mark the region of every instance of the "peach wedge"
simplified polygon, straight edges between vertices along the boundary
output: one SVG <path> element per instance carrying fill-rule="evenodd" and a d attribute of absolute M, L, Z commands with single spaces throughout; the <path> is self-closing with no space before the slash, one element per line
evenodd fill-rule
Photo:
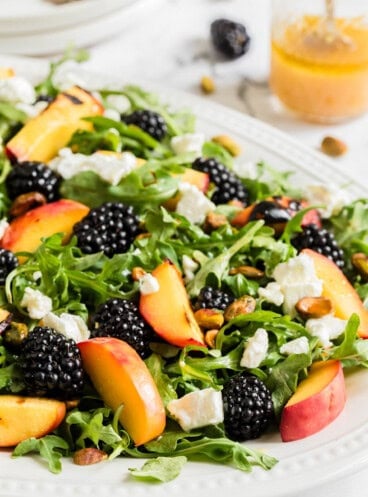
<path fill-rule="evenodd" d="M 334 315 L 339 318 L 347 320 L 354 312 L 360 317 L 360 324 L 358 333 L 361 338 L 368 338 L 368 309 L 364 305 L 356 291 L 349 281 L 335 263 L 326 257 L 310 249 L 303 249 L 302 253 L 306 254 L 313 259 L 315 269 L 317 277 L 323 282 L 322 296 L 328 298 L 332 303 Z"/>
<path fill-rule="evenodd" d="M 204 345 L 204 338 L 201 330 L 195 319 L 184 284 L 181 276 L 178 270 L 170 261 L 166 260 L 153 270 L 152 275 L 158 280 L 159 288 L 157 292 L 140 296 L 139 310 L 141 314 L 154 330 L 160 336 L 169 343 L 176 346 L 181 347 L 188 345 Z"/>
<path fill-rule="evenodd" d="M 78 343 L 83 365 L 95 388 L 107 406 L 115 411 L 122 405 L 122 409 L 119 418 L 122 425 L 136 445 L 141 445 L 161 435 L 164 430 L 166 421 L 165 409 L 155 383 L 145 363 L 134 349 L 127 343 L 116 338 L 108 337 L 97 337 Z"/>
<path fill-rule="evenodd" d="M 281 437 L 284 442 L 297 440 L 307 437 L 321 430 L 333 421 L 340 414 L 344 407 L 346 398 L 343 370 L 340 362 L 335 360 L 314 363 L 311 367 L 308 377 L 299 384 L 295 392 L 285 406 L 282 412 L 280 424 L 280 431 Z"/>
<path fill-rule="evenodd" d="M 12 447 L 24 440 L 31 437 L 39 438 L 51 432 L 58 427 L 65 417 L 66 410 L 65 403 L 59 400 L 33 397 L 27 397 L 15 395 L 0 395 L 0 447 Z"/>
<path fill-rule="evenodd" d="M 11 140 L 6 145 L 6 152 L 10 159 L 20 162 L 25 161 L 34 161 L 47 162 L 55 156 L 61 148 L 66 146 L 75 131 L 85 129 L 91 129 L 91 124 L 81 119 L 85 117 L 102 114 L 103 108 L 101 104 L 88 92 L 76 86 L 74 86 L 67 91 L 59 94 L 53 102 L 42 112 L 37 116 L 29 120 Z"/>
<path fill-rule="evenodd" d="M 6 230 L 0 244 L 2 248 L 15 252 L 34 252 L 41 243 L 42 239 L 50 236 L 56 233 L 63 233 L 66 239 L 71 235 L 74 224 L 80 220 L 89 213 L 89 208 L 83 204 L 69 199 L 62 199 L 54 202 L 45 204 L 39 207 L 35 208 L 16 218 L 12 221 Z"/>

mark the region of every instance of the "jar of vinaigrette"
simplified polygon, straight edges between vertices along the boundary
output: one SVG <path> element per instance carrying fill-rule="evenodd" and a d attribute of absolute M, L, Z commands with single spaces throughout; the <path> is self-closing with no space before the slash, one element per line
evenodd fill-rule
<path fill-rule="evenodd" d="M 323 123 L 334 123 L 360 115 L 368 110 L 368 0 L 272 0 L 272 37 L 270 80 L 270 85 L 273 92 L 285 106 L 307 120 Z"/>

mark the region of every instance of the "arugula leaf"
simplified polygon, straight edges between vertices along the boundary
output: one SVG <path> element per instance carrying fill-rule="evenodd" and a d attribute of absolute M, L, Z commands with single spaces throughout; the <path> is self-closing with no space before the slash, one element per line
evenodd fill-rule
<path fill-rule="evenodd" d="M 221 280 L 228 271 L 229 264 L 232 257 L 240 250 L 251 245 L 253 238 L 263 225 L 263 221 L 256 222 L 248 223 L 243 232 L 241 237 L 230 247 L 226 249 L 218 256 L 212 259 L 208 259 L 201 267 L 193 279 L 187 286 L 187 290 L 190 297 L 194 297 L 198 295 L 202 287 L 205 286 L 208 275 L 213 275 L 219 283 Z"/>
<path fill-rule="evenodd" d="M 158 454 L 161 456 L 184 456 L 191 460 L 210 460 L 229 465 L 234 467 L 242 471 L 249 472 L 254 465 L 262 467 L 264 469 L 270 469 L 278 462 L 275 458 L 267 455 L 260 451 L 254 450 L 246 446 L 223 437 L 215 438 L 210 438 L 199 432 L 192 432 L 188 433 L 168 429 L 157 439 L 146 444 L 143 451 L 139 448 L 128 448 L 127 454 L 134 457 L 154 457 Z"/>
<path fill-rule="evenodd" d="M 157 354 L 152 353 L 145 361 L 148 368 L 152 376 L 159 391 L 162 400 L 165 406 L 172 400 L 177 399 L 177 394 L 172 384 L 168 375 L 164 373 L 164 359 Z"/>
<path fill-rule="evenodd" d="M 203 156 L 217 159 L 218 161 L 226 166 L 232 170 L 234 161 L 232 156 L 223 146 L 218 143 L 211 141 L 207 141 L 203 144 L 202 151 Z"/>
<path fill-rule="evenodd" d="M 134 468 L 128 468 L 132 476 L 137 479 L 147 481 L 152 481 L 167 482 L 176 478 L 180 473 L 187 460 L 186 456 L 179 456 L 171 457 L 168 456 L 164 457 L 159 457 L 146 461 L 140 469 Z"/>
<path fill-rule="evenodd" d="M 301 377 L 305 375 L 306 369 L 312 364 L 312 357 L 310 353 L 308 354 L 294 354 L 287 357 L 281 362 L 272 367 L 268 377 L 265 379 L 265 383 L 271 391 L 275 414 L 279 416 L 283 407 L 295 391 Z"/>
<path fill-rule="evenodd" d="M 52 435 L 47 435 L 39 439 L 33 438 L 27 439 L 19 443 L 15 448 L 12 454 L 14 458 L 22 456 L 31 452 L 39 453 L 42 459 L 46 461 L 49 469 L 53 473 L 60 473 L 62 469 L 62 465 L 61 460 L 62 456 L 68 455 L 70 451 L 68 443 L 62 438 L 60 436 Z"/>

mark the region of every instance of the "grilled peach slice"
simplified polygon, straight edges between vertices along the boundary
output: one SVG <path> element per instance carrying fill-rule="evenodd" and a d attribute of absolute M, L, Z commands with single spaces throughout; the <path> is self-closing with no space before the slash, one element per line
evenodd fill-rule
<path fill-rule="evenodd" d="M 146 295 L 141 295 L 139 306 L 140 313 L 156 332 L 160 336 L 168 342 L 179 347 L 183 347 L 187 345 L 203 345 L 205 344 L 202 332 L 194 316 L 182 278 L 178 270 L 170 261 L 166 260 L 153 270 L 152 275 L 158 280 L 159 288 L 157 292 Z"/>
<path fill-rule="evenodd" d="M 15 252 L 34 252 L 41 243 L 42 239 L 50 236 L 56 233 L 64 233 L 66 239 L 71 235 L 74 224 L 80 220 L 89 213 L 89 208 L 83 204 L 69 199 L 62 199 L 57 201 L 45 204 L 39 207 L 35 208 L 16 218 L 11 222 L 5 232 L 0 244 L 2 248 Z"/>
<path fill-rule="evenodd" d="M 65 417 L 66 409 L 65 403 L 59 400 L 33 397 L 26 397 L 15 395 L 0 395 L 0 447 L 12 447 L 24 440 L 31 437 L 39 438 L 51 432 L 56 429 Z"/>
<path fill-rule="evenodd" d="M 131 346 L 122 340 L 110 337 L 97 337 L 78 343 L 83 365 L 95 388 L 107 406 L 115 411 L 122 406 L 119 418 L 122 425 L 137 446 L 145 443 L 159 436 L 164 431 L 166 420 L 165 409 L 155 383 L 145 363 Z"/>
<path fill-rule="evenodd" d="M 302 439 L 319 431 L 329 424 L 340 414 L 344 407 L 346 398 L 345 389 L 345 382 L 342 367 L 340 362 L 335 360 L 330 360 L 325 362 L 318 362 L 313 364 L 308 377 L 299 384 L 295 392 L 285 406 L 282 412 L 280 424 L 280 433 L 283 441 L 290 441 Z"/>
<path fill-rule="evenodd" d="M 62 147 L 66 146 L 74 132 L 80 129 L 91 129 L 91 124 L 81 119 L 84 117 L 96 115 L 103 113 L 103 107 L 90 93 L 76 86 L 74 86 L 67 91 L 59 94 L 53 102 L 42 112 L 37 116 L 27 122 L 23 127 L 6 145 L 6 153 L 11 160 L 15 160 L 19 162 L 26 161 L 35 161 L 46 162 L 53 158 Z"/>
<path fill-rule="evenodd" d="M 335 263 L 323 255 L 310 249 L 303 249 L 302 252 L 313 259 L 315 269 L 317 277 L 323 282 L 322 296 L 330 300 L 332 304 L 334 315 L 339 318 L 347 320 L 354 312 L 360 317 L 360 323 L 358 333 L 361 338 L 368 338 L 368 310 L 364 305 L 356 291 L 349 281 Z"/>

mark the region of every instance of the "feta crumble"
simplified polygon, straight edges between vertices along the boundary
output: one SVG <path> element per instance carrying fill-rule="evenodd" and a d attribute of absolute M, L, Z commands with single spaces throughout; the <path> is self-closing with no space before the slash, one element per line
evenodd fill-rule
<path fill-rule="evenodd" d="M 308 332 L 313 336 L 317 337 L 321 343 L 324 348 L 329 348 L 332 344 L 331 340 L 338 338 L 343 332 L 347 324 L 347 321 L 336 317 L 332 315 L 327 315 L 320 318 L 315 318 L 307 320 L 305 326 Z"/>
<path fill-rule="evenodd" d="M 144 275 L 140 277 L 138 281 L 140 293 L 143 295 L 147 295 L 158 292 L 160 288 L 160 286 L 158 280 L 153 275 L 149 273 L 145 273 Z"/>
<path fill-rule="evenodd" d="M 280 353 L 283 354 L 287 355 L 300 354 L 307 354 L 309 351 L 309 343 L 307 338 L 303 336 L 292 340 L 286 343 L 280 347 Z"/>
<path fill-rule="evenodd" d="M 198 153 L 196 154 L 201 155 L 203 145 L 205 141 L 205 136 L 201 133 L 188 133 L 182 135 L 176 136 L 171 139 L 171 146 L 175 153 L 175 154 L 179 154 L 191 152 Z"/>
<path fill-rule="evenodd" d="M 194 224 L 198 223 L 199 224 L 203 223 L 208 212 L 213 211 L 216 207 L 214 203 L 209 200 L 198 188 L 188 183 L 182 182 L 179 187 L 181 195 L 180 199 L 177 204 L 176 211 L 179 214 L 186 217 L 190 222 Z"/>
<path fill-rule="evenodd" d="M 279 306 L 283 304 L 284 300 L 284 296 L 281 290 L 281 286 L 276 282 L 271 282 L 266 285 L 266 287 L 259 287 L 258 292 L 259 296 L 268 302 L 277 306 Z"/>
<path fill-rule="evenodd" d="M 318 210 L 323 218 L 330 218 L 331 216 L 339 213 L 343 207 L 351 202 L 351 198 L 347 191 L 342 188 L 338 188 L 335 186 L 331 186 L 327 187 L 322 185 L 308 185 L 305 190 L 305 197 L 309 204 L 318 206 Z"/>
<path fill-rule="evenodd" d="M 290 259 L 286 262 L 278 264 L 274 270 L 273 277 L 280 286 L 284 299 L 283 307 L 285 313 L 293 317 L 296 315 L 295 305 L 302 297 L 317 297 L 322 295 L 323 282 L 317 278 L 313 261 L 307 254 L 300 254 L 295 257 Z"/>
<path fill-rule="evenodd" d="M 38 290 L 30 287 L 26 287 L 24 293 L 23 297 L 20 303 L 20 306 L 26 308 L 29 315 L 32 319 L 41 319 L 52 310 L 52 302 L 51 298 L 45 295 Z"/>
<path fill-rule="evenodd" d="M 2 239 L 6 231 L 9 226 L 9 224 L 6 218 L 4 218 L 0 220 L 0 240 Z"/>
<path fill-rule="evenodd" d="M 243 354 L 240 363 L 240 367 L 251 368 L 257 368 L 267 356 L 268 344 L 269 344 L 267 331 L 262 328 L 258 328 L 253 336 L 249 338 L 245 345 Z"/>
<path fill-rule="evenodd" d="M 48 164 L 51 169 L 59 174 L 65 179 L 69 179 L 79 173 L 85 171 L 93 171 L 106 181 L 113 185 L 117 185 L 121 179 L 131 172 L 137 165 L 136 157 L 130 152 L 124 152 L 119 155 L 96 152 L 88 156 L 80 153 L 74 153 L 68 148 L 64 148 L 59 151 L 59 155 L 50 161 Z"/>
<path fill-rule="evenodd" d="M 258 176 L 257 165 L 256 163 L 249 161 L 245 162 L 235 162 L 233 168 L 233 172 L 238 176 L 241 178 L 253 179 L 257 179 Z"/>
<path fill-rule="evenodd" d="M 0 100 L 12 103 L 16 103 L 20 102 L 28 104 L 32 104 L 36 98 L 35 90 L 29 81 L 21 77 L 15 76 L 10 78 L 0 79 Z"/>
<path fill-rule="evenodd" d="M 37 281 L 41 279 L 42 277 L 42 272 L 40 271 L 35 271 L 32 276 L 32 279 L 35 281 Z"/>
<path fill-rule="evenodd" d="M 210 387 L 205 389 L 191 392 L 178 399 L 173 400 L 168 403 L 167 408 L 172 417 L 176 420 L 184 431 L 187 431 L 209 425 L 214 425 L 222 422 L 224 418 L 222 396 L 221 392 Z"/>
<path fill-rule="evenodd" d="M 195 271 L 198 269 L 199 265 L 198 263 L 188 256 L 184 254 L 182 258 L 182 263 L 184 275 L 184 281 L 187 282 L 193 280 Z"/>
<path fill-rule="evenodd" d="M 120 121 L 120 115 L 118 111 L 114 109 L 110 108 L 106 108 L 104 111 L 103 116 L 109 119 L 111 119 L 115 121 Z"/>
<path fill-rule="evenodd" d="M 69 339 L 73 339 L 77 343 L 86 340 L 90 337 L 90 332 L 88 329 L 86 324 L 80 316 L 67 313 L 63 313 L 58 316 L 52 312 L 48 312 L 42 319 L 42 325 L 52 328 Z"/>
<path fill-rule="evenodd" d="M 119 114 L 119 121 L 120 119 L 120 114 L 125 113 L 131 108 L 130 100 L 124 95 L 113 94 L 106 96 L 106 106 L 108 109 L 112 109 L 118 112 Z"/>

